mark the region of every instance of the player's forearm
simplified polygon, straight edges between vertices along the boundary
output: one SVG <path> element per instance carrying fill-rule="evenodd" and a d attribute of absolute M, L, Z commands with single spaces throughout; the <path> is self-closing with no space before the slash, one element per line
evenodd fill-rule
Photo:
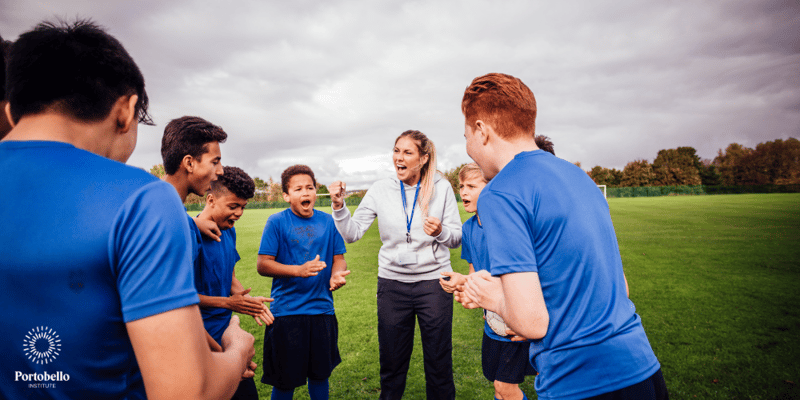
<path fill-rule="evenodd" d="M 230 309 L 229 305 L 228 298 L 224 297 L 212 296 L 208 296 L 199 294 L 200 302 L 200 307 L 211 308 L 223 308 Z"/>
<path fill-rule="evenodd" d="M 544 300 L 538 274 L 533 272 L 506 274 L 501 276 L 501 280 L 504 294 L 498 312 L 507 324 L 520 336 L 530 339 L 541 339 L 546 335 L 549 325 L 549 315 Z"/>
<path fill-rule="evenodd" d="M 212 353 L 205 339 L 206 334 L 197 306 L 192 305 L 126 323 L 127 328 L 149 399 L 222 398 L 230 398 L 235 391 L 241 375 L 245 369 L 252 346 L 252 336 L 239 330 L 235 338 L 224 352 Z"/>
<path fill-rule="evenodd" d="M 331 271 L 332 275 L 338 272 L 344 271 L 347 270 L 347 264 L 343 256 L 344 255 L 335 255 L 334 258 Z"/>
<path fill-rule="evenodd" d="M 203 390 L 199 398 L 208 399 L 224 399 L 231 398 L 235 393 L 246 365 L 249 360 L 245 349 L 240 346 L 229 348 L 220 353 L 210 353 L 205 366 L 207 373 L 204 375 Z"/>
<path fill-rule="evenodd" d="M 258 273 L 261 275 L 275 278 L 284 277 L 295 277 L 300 276 L 300 266 L 294 265 L 289 265 L 278 263 L 277 261 L 265 258 L 261 255 L 259 255 L 257 266 Z"/>
<path fill-rule="evenodd" d="M 231 288 L 231 293 L 239 293 L 243 291 L 244 291 L 244 287 L 241 283 L 236 277 L 234 272 L 233 274 Z"/>

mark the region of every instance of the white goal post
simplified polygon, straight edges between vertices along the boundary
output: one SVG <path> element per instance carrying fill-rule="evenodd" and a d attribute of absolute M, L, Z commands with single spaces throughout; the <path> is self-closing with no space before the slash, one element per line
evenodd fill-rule
<path fill-rule="evenodd" d="M 603 193 L 605 199 L 607 200 L 607 194 L 606 185 L 597 185 L 598 189 L 600 189 Z"/>

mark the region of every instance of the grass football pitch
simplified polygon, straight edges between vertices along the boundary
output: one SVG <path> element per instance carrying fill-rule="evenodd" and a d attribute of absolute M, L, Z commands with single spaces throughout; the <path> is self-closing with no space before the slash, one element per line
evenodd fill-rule
<path fill-rule="evenodd" d="M 608 199 L 631 295 L 662 369 L 672 399 L 755 399 L 800 398 L 800 306 L 800 194 L 761 194 L 755 195 L 679 196 L 644 198 L 616 198 Z M 359 242 L 347 245 L 346 259 L 351 272 L 346 286 L 334 293 L 342 361 L 329 380 L 331 399 L 376 399 L 380 393 L 376 305 L 378 234 L 376 223 Z M 479 310 L 466 310 L 454 303 L 453 340 L 454 375 L 458 399 L 492 399 L 493 387 L 482 375 L 480 346 L 483 321 Z M 280 210 L 247 210 L 236 226 L 240 259 L 235 274 L 254 295 L 269 295 L 272 280 L 258 275 L 255 266 L 262 230 L 269 215 Z M 404 398 L 425 399 L 425 388 L 421 346 L 417 330 Z M 244 328 L 256 336 L 255 362 L 261 365 L 264 331 L 248 316 L 241 316 Z M 454 270 L 466 274 L 468 265 L 460 258 L 459 248 L 450 251 Z M 260 383 L 260 368 L 255 376 L 261 398 L 269 399 L 271 387 Z M 531 399 L 536 399 L 533 376 L 520 385 Z M 308 399 L 306 387 L 296 389 L 294 399 Z M 461 210 L 462 221 L 470 216 Z"/>

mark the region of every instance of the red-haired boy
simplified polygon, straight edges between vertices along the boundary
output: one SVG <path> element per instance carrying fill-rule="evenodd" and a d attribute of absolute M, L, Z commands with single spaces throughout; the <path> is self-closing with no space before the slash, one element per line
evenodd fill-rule
<path fill-rule="evenodd" d="M 498 313 L 517 334 L 533 340 L 529 358 L 538 372 L 535 387 L 540 399 L 664 399 L 668 397 L 659 362 L 653 352 L 633 304 L 629 299 L 618 246 L 607 203 L 585 172 L 570 163 L 539 150 L 535 142 L 536 101 L 531 90 L 515 77 L 493 73 L 476 78 L 466 90 L 462 102 L 467 153 L 479 165 L 488 183 L 481 194 L 478 206 L 486 236 L 490 260 L 490 273 L 482 271 L 468 276 L 464 292 L 457 297 L 466 307 L 481 307 Z"/>

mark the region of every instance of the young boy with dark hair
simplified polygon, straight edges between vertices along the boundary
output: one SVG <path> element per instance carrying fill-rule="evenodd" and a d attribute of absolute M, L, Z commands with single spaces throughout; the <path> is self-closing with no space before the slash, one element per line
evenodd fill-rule
<path fill-rule="evenodd" d="M 232 395 L 253 354 L 253 336 L 241 330 L 236 319 L 223 335 L 224 353 L 211 353 L 205 339 L 190 262 L 188 228 L 184 210 L 173 188 L 141 169 L 124 165 L 136 146 L 137 122 L 149 122 L 143 76 L 133 60 L 117 40 L 89 21 L 66 24 L 41 24 L 20 36 L 12 48 L 7 74 L 9 102 L 5 109 L 15 127 L 0 143 L 0 186 L 4 191 L 0 218 L 12 228 L 0 232 L 0 302 L 5 320 L 0 326 L 0 353 L 4 355 L 0 368 L 0 398 L 56 398 L 60 399 L 131 398 L 222 398 Z M 52 202 L 52 187 L 61 190 L 58 202 Z"/>
<path fill-rule="evenodd" d="M 199 117 L 184 116 L 170 121 L 165 128 L 163 137 L 161 150 L 165 173 L 164 180 L 174 186 L 183 204 L 190 193 L 203 197 L 211 188 L 211 183 L 224 173 L 221 161 L 220 143 L 224 143 L 228 135 L 219 127 Z M 206 219 L 191 218 L 184 210 L 191 233 L 191 253 L 194 271 L 202 270 L 202 245 L 204 233 L 219 241 L 219 229 L 215 223 Z M 221 347 L 209 334 L 206 338 L 211 349 L 215 351 L 221 351 Z"/>
<path fill-rule="evenodd" d="M 164 180 L 173 185 L 183 203 L 189 194 L 205 196 L 211 188 L 211 184 L 224 172 L 221 162 L 220 144 L 225 142 L 227 138 L 227 133 L 219 127 L 199 117 L 185 116 L 170 121 L 166 127 L 162 139 L 161 153 L 165 172 Z M 194 240 L 192 244 L 193 263 L 201 262 L 200 253 L 202 239 L 204 235 L 219 241 L 219 228 L 211 221 L 194 218 L 187 216 Z"/>
<path fill-rule="evenodd" d="M 329 379 L 332 371 L 341 361 L 338 349 L 338 324 L 335 316 L 332 292 L 346 284 L 346 277 L 349 273 L 344 257 L 346 250 L 343 240 L 335 226 L 331 215 L 314 209 L 317 189 L 313 171 L 305 165 L 296 165 L 286 169 L 280 176 L 284 199 L 290 204 L 290 208 L 269 217 L 263 233 L 258 260 L 258 271 L 260 275 L 273 277 L 271 297 L 275 299 L 270 308 L 276 320 L 265 330 L 262 382 L 273 386 L 272 400 L 291 399 L 295 388 L 307 384 L 311 400 L 328 399 Z"/>
<path fill-rule="evenodd" d="M 202 252 L 203 262 L 196 266 L 195 275 L 195 283 L 200 299 L 200 308 L 206 330 L 220 346 L 222 335 L 230 322 L 233 311 L 253 316 L 259 325 L 272 323 L 273 317 L 265 303 L 272 300 L 264 297 L 253 297 L 249 295 L 250 289 L 245 289 L 235 275 L 234 266 L 240 259 L 236 246 L 235 222 L 242 216 L 248 200 L 254 196 L 255 183 L 244 171 L 236 167 L 225 166 L 223 175 L 211 183 L 211 190 L 206 199 L 206 204 L 198 219 L 212 222 L 221 229 L 220 241 L 204 238 L 202 242 Z M 258 399 L 258 394 L 255 383 L 251 376 L 241 381 L 233 399 Z"/>
<path fill-rule="evenodd" d="M 494 396 L 495 400 L 527 400 L 525 393 L 520 390 L 519 384 L 523 382 L 526 375 L 534 375 L 535 371 L 528 362 L 529 343 L 524 342 L 511 331 L 503 329 L 497 333 L 487 320 L 484 326 L 482 345 L 482 367 L 484 376 L 494 385 L 495 392 Z M 469 263 L 469 273 L 473 275 L 476 271 L 489 270 L 489 258 L 485 235 L 477 209 L 477 203 L 481 191 L 487 184 L 477 164 L 471 163 L 462 167 L 458 174 L 460 193 L 465 211 L 476 214 L 463 223 L 461 257 Z M 467 277 L 457 272 L 442 272 L 450 280 L 440 279 L 441 287 L 449 293 L 463 289 Z"/>
<path fill-rule="evenodd" d="M 667 399 L 668 395 L 660 368 L 632 302 L 628 298 L 619 250 L 607 203 L 586 173 L 570 163 L 539 150 L 535 141 L 536 102 L 530 89 L 514 76 L 492 73 L 475 79 L 466 90 L 462 102 L 467 153 L 480 167 L 488 183 L 481 193 L 478 208 L 486 238 L 490 264 L 489 272 L 480 271 L 469 276 L 457 299 L 468 308 L 479 307 L 498 313 L 517 335 L 531 339 L 530 360 L 538 372 L 535 385 L 539 399 Z"/>

